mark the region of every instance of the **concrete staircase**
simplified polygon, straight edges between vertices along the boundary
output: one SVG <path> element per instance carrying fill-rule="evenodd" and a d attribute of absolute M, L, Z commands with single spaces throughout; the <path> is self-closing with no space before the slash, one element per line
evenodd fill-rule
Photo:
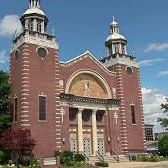
<path fill-rule="evenodd" d="M 52 157 L 48 158 L 44 158 L 43 161 L 43 166 L 46 167 L 51 167 L 56 166 L 56 162 L 57 162 L 55 157 Z"/>
<path fill-rule="evenodd" d="M 104 161 L 108 163 L 118 163 L 117 158 L 116 160 L 115 156 L 106 155 L 102 156 L 104 157 Z M 88 163 L 92 165 L 95 165 L 96 162 L 100 162 L 100 158 L 99 160 L 98 156 L 89 156 L 89 162 Z M 124 155 L 119 155 L 119 162 L 129 162 L 129 159 Z"/>
<path fill-rule="evenodd" d="M 129 162 L 129 158 L 124 155 L 119 155 L 119 162 Z"/>
<path fill-rule="evenodd" d="M 108 163 L 117 163 L 118 162 L 113 156 L 105 155 L 104 157 L 104 161 Z"/>
<path fill-rule="evenodd" d="M 95 165 L 96 162 L 100 162 L 100 161 L 97 156 L 89 156 L 89 162 L 88 163 L 92 165 Z"/>

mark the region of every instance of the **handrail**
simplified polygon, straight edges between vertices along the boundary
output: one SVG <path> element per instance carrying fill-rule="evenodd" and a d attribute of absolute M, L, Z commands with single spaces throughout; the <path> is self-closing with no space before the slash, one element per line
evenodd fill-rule
<path fill-rule="evenodd" d="M 119 156 L 116 152 L 112 150 L 111 152 L 113 156 L 114 159 L 118 161 L 116 162 L 119 162 Z"/>
<path fill-rule="evenodd" d="M 83 151 L 82 154 L 85 158 L 86 163 L 90 162 L 89 161 L 89 158 Z"/>
<path fill-rule="evenodd" d="M 98 158 L 101 162 L 104 162 L 104 156 L 98 151 L 97 150 Z"/>

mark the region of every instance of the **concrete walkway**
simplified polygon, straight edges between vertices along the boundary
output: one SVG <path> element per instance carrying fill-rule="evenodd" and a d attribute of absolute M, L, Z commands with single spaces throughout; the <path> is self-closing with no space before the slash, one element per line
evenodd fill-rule
<path fill-rule="evenodd" d="M 109 165 L 109 168 L 168 168 L 168 161 L 165 161 L 161 162 L 129 162 L 117 163 L 113 163 Z"/>

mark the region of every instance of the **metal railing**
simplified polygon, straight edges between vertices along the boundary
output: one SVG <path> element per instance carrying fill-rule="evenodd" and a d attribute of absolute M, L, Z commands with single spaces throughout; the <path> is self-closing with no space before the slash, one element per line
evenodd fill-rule
<path fill-rule="evenodd" d="M 114 159 L 118 162 L 121 160 L 119 160 L 119 156 L 115 151 L 111 151 L 111 153 Z"/>
<path fill-rule="evenodd" d="M 104 156 L 98 151 L 97 150 L 98 159 L 102 162 L 104 162 Z"/>
<path fill-rule="evenodd" d="M 86 163 L 89 163 L 89 158 L 83 151 L 82 154 L 85 158 Z"/>

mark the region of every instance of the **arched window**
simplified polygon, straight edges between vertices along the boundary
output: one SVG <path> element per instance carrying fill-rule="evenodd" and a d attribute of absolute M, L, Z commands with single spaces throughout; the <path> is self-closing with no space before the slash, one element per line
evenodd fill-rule
<path fill-rule="evenodd" d="M 37 32 L 41 32 L 41 27 L 42 29 L 41 22 L 40 20 L 37 20 Z"/>
<path fill-rule="evenodd" d="M 28 29 L 32 31 L 33 31 L 33 19 L 30 19 L 28 23 Z"/>

